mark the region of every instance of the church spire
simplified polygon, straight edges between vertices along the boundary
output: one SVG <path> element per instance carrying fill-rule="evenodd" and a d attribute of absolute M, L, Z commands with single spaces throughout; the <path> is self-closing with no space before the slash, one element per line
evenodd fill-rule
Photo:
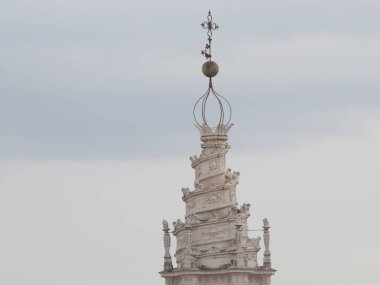
<path fill-rule="evenodd" d="M 231 119 L 232 111 L 231 106 L 227 99 L 215 91 L 212 81 L 212 78 L 218 74 L 219 70 L 218 64 L 214 61 L 212 61 L 212 37 L 213 31 L 219 28 L 217 24 L 213 22 L 213 18 L 211 13 L 209 10 L 206 22 L 205 20 L 201 25 L 204 29 L 207 29 L 207 42 L 204 49 L 201 53 L 205 56 L 206 60 L 202 67 L 202 71 L 205 76 L 209 78 L 208 88 L 204 95 L 199 98 L 195 104 L 193 111 L 194 118 L 197 126 L 201 128 L 205 128 L 209 129 L 213 128 L 219 129 L 227 126 Z M 213 118 L 216 124 L 217 125 L 211 126 L 209 124 L 208 112 L 211 112 L 217 118 Z M 214 108 L 210 110 L 209 101 L 211 96 L 214 100 Z"/>
<path fill-rule="evenodd" d="M 239 205 L 236 193 L 239 180 L 240 172 L 231 170 L 227 165 L 227 154 L 230 147 L 228 143 L 228 133 L 231 126 L 231 107 L 227 100 L 215 91 L 212 80 L 218 73 L 218 65 L 213 61 L 211 52 L 212 34 L 218 27 L 213 21 L 210 11 L 206 21 L 202 23 L 202 27 L 207 29 L 207 44 L 202 53 L 206 59 L 202 69 L 209 82 L 207 91 L 196 103 L 194 107 L 194 115 L 196 126 L 201 134 L 201 153 L 190 157 L 191 165 L 194 171 L 194 187 L 182 187 L 182 200 L 185 205 L 184 221 L 177 219 L 174 223 L 171 233 L 167 222 L 163 221 L 165 255 L 164 256 L 164 270 L 160 272 L 161 276 L 166 279 L 166 284 L 175 285 L 195 285 L 212 284 L 235 285 L 270 285 L 271 277 L 275 271 L 271 265 L 269 246 L 269 223 L 265 218 L 263 227 L 265 252 L 263 266 L 259 265 L 257 260 L 261 237 L 250 237 L 248 222 L 250 214 L 250 204 L 244 203 Z M 170 252 L 170 239 L 169 232 L 175 237 L 175 266 L 173 267 Z"/>

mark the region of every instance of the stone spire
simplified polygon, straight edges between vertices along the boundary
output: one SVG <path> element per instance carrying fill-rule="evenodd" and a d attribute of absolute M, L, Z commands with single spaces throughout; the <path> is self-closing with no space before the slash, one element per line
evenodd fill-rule
<path fill-rule="evenodd" d="M 196 102 L 194 109 L 194 116 L 201 138 L 201 154 L 190 156 L 191 166 L 194 170 L 194 186 L 181 188 L 182 199 L 186 206 L 185 220 L 177 219 L 173 224 L 173 234 L 176 240 L 175 258 L 177 266 L 173 268 L 171 264 L 169 226 L 164 222 L 164 244 L 165 248 L 164 271 L 160 272 L 167 285 L 197 285 L 201 284 L 244 285 L 269 285 L 271 276 L 276 271 L 271 268 L 269 246 L 269 225 L 264 222 L 264 242 L 265 246 L 264 263 L 261 267 L 257 261 L 257 254 L 260 249 L 260 237 L 249 237 L 247 220 L 250 215 L 250 204 L 239 205 L 236 195 L 236 188 L 239 182 L 240 172 L 234 171 L 227 167 L 226 157 L 230 147 L 228 143 L 228 134 L 231 128 L 231 107 L 227 100 L 213 89 L 212 78 L 217 74 L 218 68 L 217 64 L 211 60 L 211 53 L 212 31 L 218 28 L 209 12 L 207 20 L 201 25 L 208 30 L 208 41 L 203 52 L 206 58 L 206 62 L 203 66 L 202 71 L 209 79 L 208 91 Z M 216 124 L 212 126 L 205 108 L 211 95 L 216 99 L 216 117 L 213 113 Z"/>

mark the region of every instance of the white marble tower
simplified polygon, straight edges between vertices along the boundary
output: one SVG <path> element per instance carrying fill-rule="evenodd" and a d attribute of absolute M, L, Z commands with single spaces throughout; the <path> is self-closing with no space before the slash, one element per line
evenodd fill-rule
<path fill-rule="evenodd" d="M 228 133 L 231 127 L 231 108 L 227 100 L 215 91 L 212 84 L 212 79 L 218 72 L 218 65 L 211 60 L 211 41 L 212 31 L 219 27 L 212 21 L 211 13 L 209 11 L 208 20 L 201 25 L 208 30 L 208 42 L 203 52 L 207 60 L 202 69 L 204 74 L 209 78 L 209 87 L 207 91 L 197 102 L 194 108 L 194 116 L 201 136 L 202 146 L 201 154 L 190 157 L 191 165 L 195 172 L 194 189 L 182 188 L 183 195 L 182 199 L 186 205 L 185 221 L 179 219 L 173 222 L 173 229 L 172 233 L 176 239 L 176 247 L 175 252 L 176 266 L 173 266 L 170 251 L 170 229 L 167 221 L 163 220 L 164 242 L 165 252 L 163 269 L 160 273 L 168 285 L 267 285 L 271 284 L 271 277 L 275 271 L 271 265 L 271 254 L 269 248 L 270 236 L 268 219 L 263 219 L 264 260 L 258 263 L 257 254 L 260 249 L 260 237 L 250 238 L 248 234 L 247 220 L 250 215 L 250 204 L 239 205 L 236 196 L 236 187 L 239 181 L 240 172 L 230 170 L 226 165 L 226 155 L 230 147 L 228 143 Z M 217 109 L 219 107 L 219 122 L 216 127 L 209 127 L 206 118 L 206 107 L 209 96 L 215 96 Z"/>

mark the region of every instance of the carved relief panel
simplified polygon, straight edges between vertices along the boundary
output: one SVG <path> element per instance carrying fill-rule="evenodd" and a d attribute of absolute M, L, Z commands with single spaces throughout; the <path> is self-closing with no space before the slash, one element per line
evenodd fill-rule
<path fill-rule="evenodd" d="M 214 239 L 216 240 L 214 241 L 235 239 L 235 223 L 234 219 L 229 221 L 225 221 L 217 224 L 202 225 L 202 222 L 197 224 L 199 225 L 193 229 L 192 233 L 195 241 L 202 243 L 208 242 Z M 224 212 L 218 210 L 214 211 L 220 215 L 225 214 L 229 215 L 229 212 Z M 208 216 L 210 218 L 206 221 L 215 221 L 219 219 L 215 217 Z M 203 219 L 206 216 L 202 216 Z M 198 217 L 198 215 L 195 216 Z"/>
<path fill-rule="evenodd" d="M 225 190 L 212 191 L 214 192 L 207 193 L 203 193 L 200 195 L 193 197 L 188 198 L 186 201 L 186 213 L 187 215 L 201 211 L 203 211 L 209 209 L 217 208 L 217 207 L 225 205 L 227 201 L 227 205 L 231 205 L 234 201 L 234 200 L 230 201 L 229 194 L 229 189 L 223 189 Z"/>
<path fill-rule="evenodd" d="M 224 238 L 227 236 L 228 236 L 229 229 L 227 225 L 213 225 L 209 227 L 202 229 L 201 233 L 202 239 L 203 240 L 215 240 L 219 239 Z"/>

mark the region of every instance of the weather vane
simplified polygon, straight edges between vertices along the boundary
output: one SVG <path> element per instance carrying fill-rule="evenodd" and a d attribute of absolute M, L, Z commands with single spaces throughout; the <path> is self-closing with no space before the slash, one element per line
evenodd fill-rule
<path fill-rule="evenodd" d="M 202 67 L 202 71 L 205 76 L 209 78 L 209 86 L 206 92 L 203 96 L 199 98 L 195 104 L 193 111 L 194 118 L 198 126 L 203 127 L 203 126 L 210 127 L 207 122 L 206 115 L 206 107 L 208 99 L 210 94 L 214 95 L 214 96 L 217 101 L 216 108 L 219 108 L 219 118 L 218 123 L 216 127 L 225 126 L 231 121 L 232 110 L 230 105 L 226 98 L 225 98 L 216 92 L 213 87 L 212 81 L 212 77 L 215 77 L 219 71 L 219 67 L 217 63 L 211 60 L 212 55 L 211 52 L 212 35 L 213 31 L 219 28 L 217 24 L 213 22 L 213 20 L 210 10 L 208 13 L 207 20 L 200 25 L 207 30 L 208 41 L 206 44 L 205 48 L 201 53 L 205 56 L 206 60 Z M 227 114 L 224 113 L 228 110 Z"/>

